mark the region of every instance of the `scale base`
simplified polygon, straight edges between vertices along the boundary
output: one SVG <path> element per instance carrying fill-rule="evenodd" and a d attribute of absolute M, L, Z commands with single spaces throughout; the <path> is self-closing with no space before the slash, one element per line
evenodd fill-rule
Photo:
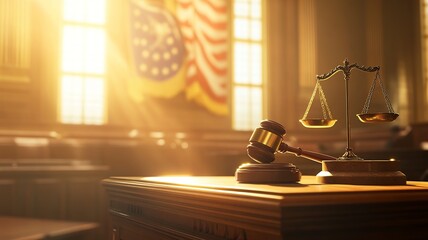
<path fill-rule="evenodd" d="M 366 185 L 406 185 L 406 177 L 399 169 L 399 162 L 394 160 L 324 160 L 322 163 L 322 171 L 317 174 L 316 178 L 318 183 L 325 184 L 343 184 Z"/>
<path fill-rule="evenodd" d="M 290 163 L 280 163 L 258 164 L 251 164 L 247 163 L 242 165 L 236 170 L 235 174 L 236 180 L 241 183 L 295 183 L 300 181 L 302 175 L 299 169 L 296 168 L 296 166 Z"/>

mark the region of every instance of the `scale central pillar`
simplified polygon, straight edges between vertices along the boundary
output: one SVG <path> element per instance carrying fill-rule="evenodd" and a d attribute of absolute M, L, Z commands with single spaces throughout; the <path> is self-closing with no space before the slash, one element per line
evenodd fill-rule
<path fill-rule="evenodd" d="M 337 159 L 340 160 L 363 160 L 363 159 L 359 157 L 353 152 L 351 148 L 347 147 L 346 151 L 342 156 Z"/>

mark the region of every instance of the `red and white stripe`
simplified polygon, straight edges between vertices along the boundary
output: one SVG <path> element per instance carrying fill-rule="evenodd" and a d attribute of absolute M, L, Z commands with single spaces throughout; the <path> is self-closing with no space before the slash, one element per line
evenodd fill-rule
<path fill-rule="evenodd" d="M 211 99 L 218 103 L 226 104 L 228 91 L 227 88 L 227 0 L 178 0 L 177 11 L 177 16 L 182 32 L 185 43 L 187 54 L 188 73 L 187 74 L 187 85 L 199 84 L 203 90 Z"/>

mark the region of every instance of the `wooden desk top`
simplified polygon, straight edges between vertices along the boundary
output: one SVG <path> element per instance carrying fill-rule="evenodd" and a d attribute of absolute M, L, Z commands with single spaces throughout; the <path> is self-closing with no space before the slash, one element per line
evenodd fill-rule
<path fill-rule="evenodd" d="M 17 217 L 1 216 L 0 219 L 0 239 L 9 240 L 38 240 L 55 238 L 56 239 L 61 239 L 61 237 L 65 237 L 87 231 L 96 228 L 98 225 L 94 223 L 80 222 L 76 222 L 56 220 L 35 219 L 31 218 L 21 218 Z"/>
<path fill-rule="evenodd" d="M 296 184 L 248 184 L 238 183 L 233 176 L 212 176 L 206 177 L 200 176 L 196 177 L 188 176 L 165 176 L 161 177 L 113 177 L 103 181 L 106 183 L 125 185 L 144 188 L 151 188 L 155 187 L 160 191 L 169 189 L 182 190 L 186 192 L 197 192 L 212 193 L 218 195 L 231 195 L 270 199 L 278 201 L 283 205 L 314 205 L 314 201 L 318 204 L 334 204 L 346 202 L 347 203 L 392 202 L 415 200 L 424 200 L 428 201 L 428 182 L 408 181 L 406 185 L 388 186 L 366 185 L 324 184 L 317 184 L 314 176 L 303 176 L 301 181 Z"/>

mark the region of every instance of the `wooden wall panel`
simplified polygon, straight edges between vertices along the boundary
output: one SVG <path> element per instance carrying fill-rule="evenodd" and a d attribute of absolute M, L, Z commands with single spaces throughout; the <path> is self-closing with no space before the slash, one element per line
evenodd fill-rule
<path fill-rule="evenodd" d="M 3 215 L 12 215 L 17 212 L 19 212 L 19 202 L 16 200 L 19 199 L 18 190 L 19 189 L 17 180 L 15 179 L 9 178 L 11 179 L 5 178 L 7 179 L 0 179 L 0 194 L 1 192 L 0 201 L 0 213 Z"/>
<path fill-rule="evenodd" d="M 29 216 L 37 216 L 42 218 L 55 219 L 65 219 L 65 213 L 66 189 L 64 188 L 64 184 L 61 179 L 55 178 L 37 178 L 35 179 L 30 179 L 27 184 L 26 189 L 28 196 L 26 204 L 28 208 L 26 212 Z"/>

